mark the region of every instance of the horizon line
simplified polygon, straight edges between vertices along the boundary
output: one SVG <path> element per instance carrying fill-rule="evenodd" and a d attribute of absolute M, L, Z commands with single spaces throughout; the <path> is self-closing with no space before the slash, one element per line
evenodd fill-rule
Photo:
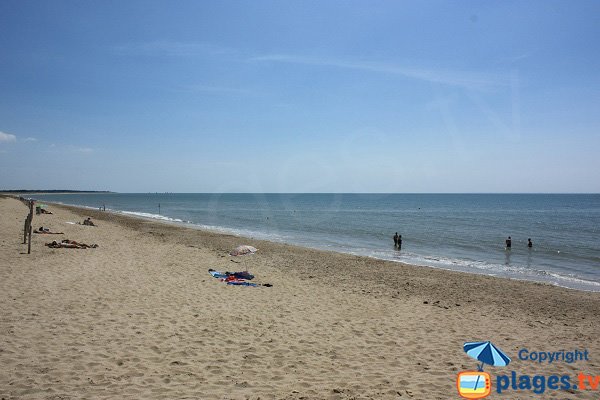
<path fill-rule="evenodd" d="M 85 193 L 92 194 L 182 194 L 287 194 L 346 194 L 369 195 L 420 195 L 424 194 L 441 195 L 538 195 L 543 194 L 566 195 L 574 195 L 578 194 L 585 195 L 598 195 L 600 192 L 183 192 L 161 191 L 127 192 L 123 192 L 107 190 L 80 190 L 64 189 L 56 190 L 52 189 L 40 190 L 29 190 L 31 189 L 15 190 L 8 189 L 6 190 L 0 190 L 0 194 L 6 193 L 10 194 L 27 193 L 31 194 L 35 193 L 40 194 L 81 194 Z"/>

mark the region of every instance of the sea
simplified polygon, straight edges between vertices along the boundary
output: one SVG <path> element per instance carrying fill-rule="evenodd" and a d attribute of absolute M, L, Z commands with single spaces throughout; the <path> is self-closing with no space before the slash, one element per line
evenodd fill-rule
<path fill-rule="evenodd" d="M 277 194 L 135 193 L 83 193 L 79 194 L 47 194 L 34 196 L 37 200 L 81 206 L 145 218 L 211 231 L 393 261 L 450 270 L 548 283 L 577 290 L 600 291 L 600 194 Z M 402 246 L 400 250 L 394 246 L 393 234 L 402 235 Z M 512 239 L 512 249 L 505 249 L 505 241 L 509 235 Z M 529 237 L 533 243 L 532 249 L 526 245 Z M 252 244 L 246 240 L 240 239 L 240 244 Z"/>

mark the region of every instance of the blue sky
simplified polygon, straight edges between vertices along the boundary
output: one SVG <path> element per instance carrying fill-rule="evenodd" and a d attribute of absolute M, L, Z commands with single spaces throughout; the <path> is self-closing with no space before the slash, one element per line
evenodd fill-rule
<path fill-rule="evenodd" d="M 596 1 L 176 1 L 5 1 L 0 2 L 0 188 L 60 188 L 133 192 L 600 192 L 600 50 L 600 2 Z"/>

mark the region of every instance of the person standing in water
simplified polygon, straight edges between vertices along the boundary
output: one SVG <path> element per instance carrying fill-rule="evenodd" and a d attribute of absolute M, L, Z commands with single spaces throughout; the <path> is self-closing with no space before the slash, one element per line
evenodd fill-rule
<path fill-rule="evenodd" d="M 398 240 L 399 236 L 398 237 L 398 233 L 397 231 L 393 237 L 395 248 L 398 244 Z"/>
<path fill-rule="evenodd" d="M 397 243 L 398 249 L 399 250 L 401 249 L 402 245 L 402 235 L 399 235 Z"/>
<path fill-rule="evenodd" d="M 505 243 L 506 245 L 506 249 L 511 249 L 512 241 L 510 236 L 506 239 Z"/>
<path fill-rule="evenodd" d="M 528 239 L 528 244 L 527 244 L 530 249 L 531 247 L 532 249 L 533 245 L 531 238 Z"/>

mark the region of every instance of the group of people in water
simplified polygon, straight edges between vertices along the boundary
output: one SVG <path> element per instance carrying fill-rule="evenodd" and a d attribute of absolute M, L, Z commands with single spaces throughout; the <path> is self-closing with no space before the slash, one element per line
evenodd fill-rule
<path fill-rule="evenodd" d="M 510 235 L 505 241 L 506 248 L 507 250 L 512 248 L 512 240 Z M 528 242 L 527 244 L 528 248 L 532 248 L 533 246 L 532 239 L 530 238 L 528 238 Z"/>
<path fill-rule="evenodd" d="M 400 250 L 402 246 L 402 235 L 399 235 L 397 231 L 393 237 L 394 243 L 395 248 L 399 248 L 397 249 Z M 506 249 L 511 249 L 512 245 L 512 240 L 510 235 L 505 241 Z M 527 245 L 529 249 L 533 247 L 532 239 L 528 237 L 528 241 Z"/>

